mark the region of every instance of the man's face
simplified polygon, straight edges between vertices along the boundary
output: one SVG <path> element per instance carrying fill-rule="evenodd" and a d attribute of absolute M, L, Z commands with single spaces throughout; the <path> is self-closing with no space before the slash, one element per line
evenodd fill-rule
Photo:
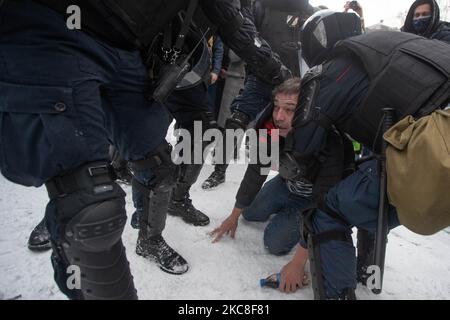
<path fill-rule="evenodd" d="M 286 137 L 288 133 L 292 127 L 292 120 L 293 120 L 298 100 L 298 95 L 293 94 L 277 93 L 274 98 L 274 107 L 272 115 L 274 124 L 279 130 L 280 136 Z"/>
<path fill-rule="evenodd" d="M 414 12 L 414 19 L 416 19 L 431 16 L 432 12 L 431 5 L 429 4 L 425 4 L 417 6 Z"/>

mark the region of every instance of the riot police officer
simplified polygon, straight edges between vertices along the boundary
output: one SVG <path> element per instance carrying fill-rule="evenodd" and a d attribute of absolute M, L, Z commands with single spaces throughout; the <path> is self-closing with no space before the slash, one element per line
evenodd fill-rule
<path fill-rule="evenodd" d="M 174 182 L 175 167 L 171 159 L 171 149 L 165 138 L 170 119 L 161 99 L 174 88 L 160 87 L 166 73 L 157 74 L 156 60 L 162 61 L 159 67 L 171 70 L 187 70 L 180 60 L 181 38 L 168 48 L 153 41 L 162 33 L 180 10 L 186 9 L 186 17 L 195 12 L 205 11 L 213 19 L 224 42 L 245 59 L 258 75 L 276 84 L 283 80 L 283 67 L 264 41 L 258 38 L 253 24 L 242 16 L 237 8 L 225 0 L 176 0 L 167 6 L 161 1 L 113 1 L 1 0 L 0 15 L 0 103 L 1 133 L 0 166 L 2 174 L 11 181 L 27 186 L 46 186 L 50 200 L 46 209 L 46 219 L 53 246 L 52 261 L 58 286 L 69 297 L 75 299 L 133 299 L 137 297 L 121 237 L 126 220 L 125 193 L 114 181 L 108 162 L 108 142 L 112 141 L 126 160 L 132 162 L 135 183 L 144 195 L 144 208 L 136 248 L 138 254 L 175 272 L 186 268 L 186 261 L 169 247 L 161 235 L 166 216 L 154 212 L 166 212 Z M 81 287 L 67 287 L 69 265 L 80 269 Z M 75 10 L 81 18 L 80 29 L 75 25 L 69 28 L 68 17 L 69 10 Z M 150 68 L 150 76 L 156 81 L 154 87 L 142 58 L 144 51 Z M 178 38 L 185 37 L 181 31 Z"/>
<path fill-rule="evenodd" d="M 324 155 L 321 151 L 326 145 L 326 132 L 334 128 L 358 141 L 375 153 L 379 153 L 381 149 L 380 125 L 383 117 L 382 108 L 389 106 L 395 108 L 395 116 L 400 119 L 409 114 L 420 117 L 448 104 L 450 97 L 448 87 L 450 64 L 449 45 L 441 41 L 427 39 L 406 33 L 383 31 L 360 35 L 360 19 L 354 14 L 321 11 L 311 16 L 302 29 L 303 58 L 313 69 L 304 77 L 294 126 L 295 131 L 287 140 L 284 153 L 281 157 L 281 175 L 294 181 L 300 179 L 320 184 L 320 170 Z M 354 290 L 356 286 L 356 259 L 350 229 L 355 226 L 373 233 L 377 227 L 380 175 L 377 159 L 364 163 L 352 174 L 338 183 L 326 194 L 324 203 L 305 213 L 304 226 L 313 272 L 313 286 L 316 299 L 355 299 Z M 394 207 L 388 208 L 389 228 L 394 228 L 400 224 Z"/>

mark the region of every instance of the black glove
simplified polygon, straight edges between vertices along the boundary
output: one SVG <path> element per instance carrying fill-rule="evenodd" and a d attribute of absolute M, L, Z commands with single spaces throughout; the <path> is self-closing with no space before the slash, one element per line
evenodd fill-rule
<path fill-rule="evenodd" d="M 251 7 L 252 3 L 252 0 L 240 0 L 241 9 L 247 7 Z"/>
<path fill-rule="evenodd" d="M 275 54 L 265 67 L 257 69 L 250 69 L 257 77 L 263 81 L 276 86 L 284 82 L 284 81 L 293 77 L 292 72 L 286 66 L 282 64 L 281 60 L 279 60 L 278 55 Z"/>
<path fill-rule="evenodd" d="M 283 64 L 281 64 L 278 75 L 276 75 L 273 79 L 273 83 L 278 84 L 280 84 L 285 81 L 291 78 L 293 78 L 293 75 L 290 69 L 289 69 Z"/>
<path fill-rule="evenodd" d="M 249 116 L 241 111 L 235 110 L 227 120 L 225 125 L 226 129 L 235 129 L 233 130 L 241 129 L 245 130 L 250 121 Z"/>

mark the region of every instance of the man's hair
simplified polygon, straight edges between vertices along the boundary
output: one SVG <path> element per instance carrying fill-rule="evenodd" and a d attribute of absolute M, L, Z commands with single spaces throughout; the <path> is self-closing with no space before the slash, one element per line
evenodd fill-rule
<path fill-rule="evenodd" d="M 276 87 L 273 91 L 273 97 L 280 93 L 290 95 L 300 95 L 301 79 L 297 77 L 295 77 L 287 80 L 282 83 Z"/>

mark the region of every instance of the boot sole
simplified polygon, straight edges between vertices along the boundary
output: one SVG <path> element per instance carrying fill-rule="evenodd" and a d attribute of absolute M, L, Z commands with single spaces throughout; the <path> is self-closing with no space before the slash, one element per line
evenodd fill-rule
<path fill-rule="evenodd" d="M 156 258 L 150 255 L 143 254 L 143 253 L 137 250 L 136 249 L 136 254 L 152 262 L 155 262 L 162 271 L 173 275 L 181 275 L 185 273 L 189 270 L 189 265 L 187 265 L 187 267 L 185 271 L 181 272 L 175 272 L 169 269 L 164 268 L 157 260 Z"/>
<path fill-rule="evenodd" d="M 36 245 L 32 245 L 28 244 L 28 246 L 27 246 L 30 251 L 37 252 L 42 252 L 47 251 L 51 249 L 52 249 L 51 244 L 52 243 L 45 243 L 47 244 Z"/>
<path fill-rule="evenodd" d="M 197 226 L 206 226 L 210 224 L 210 220 L 203 222 L 199 222 L 195 223 L 188 220 L 187 220 L 181 216 L 173 213 L 169 211 L 168 210 L 168 215 L 172 216 L 173 217 L 177 217 L 181 218 L 184 222 L 190 225 Z"/>
<path fill-rule="evenodd" d="M 203 185 L 201 186 L 203 190 L 207 191 L 211 191 L 216 189 L 220 186 L 225 183 L 225 182 L 226 181 L 222 182 L 214 186 L 210 187 L 204 187 Z"/>

